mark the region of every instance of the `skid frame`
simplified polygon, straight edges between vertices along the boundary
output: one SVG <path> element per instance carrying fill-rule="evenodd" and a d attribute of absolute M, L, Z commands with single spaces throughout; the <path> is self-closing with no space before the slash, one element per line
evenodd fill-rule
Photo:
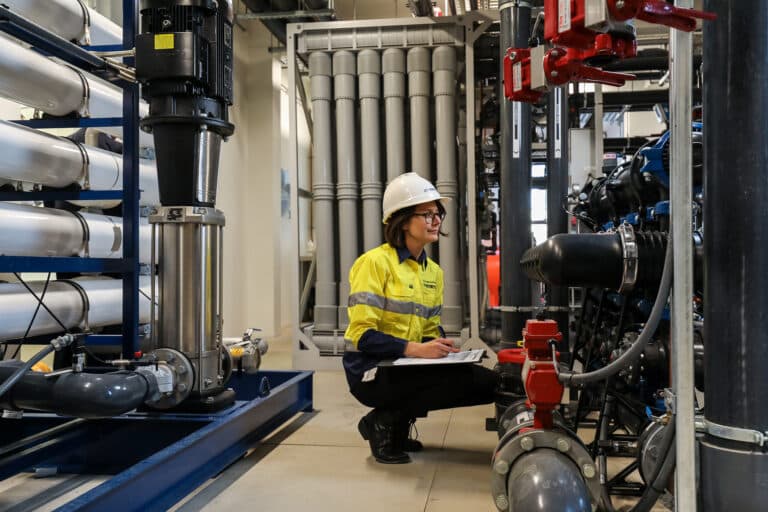
<path fill-rule="evenodd" d="M 4 428 L 0 429 L 0 478 L 7 478 L 20 472 L 44 469 L 61 473 L 92 474 L 115 474 L 110 479 L 57 509 L 57 512 L 84 511 L 159 511 L 167 509 L 240 458 L 258 441 L 262 439 L 296 414 L 313 410 L 312 371 L 262 371 L 252 375 L 234 373 L 229 384 L 236 392 L 236 402 L 232 407 L 213 413 L 178 413 L 136 412 L 109 419 L 89 420 L 66 418 L 50 414 L 26 414 L 19 420 L 2 420 Z"/>

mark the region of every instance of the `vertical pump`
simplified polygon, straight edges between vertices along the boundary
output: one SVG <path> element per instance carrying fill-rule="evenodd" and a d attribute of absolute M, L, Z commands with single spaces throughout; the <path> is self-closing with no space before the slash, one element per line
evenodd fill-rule
<path fill-rule="evenodd" d="M 223 214 L 215 208 L 219 158 L 221 142 L 235 131 L 228 119 L 228 108 L 233 102 L 233 12 L 231 0 L 141 0 L 141 34 L 136 37 L 136 73 L 143 87 L 143 95 L 150 105 L 150 115 L 140 122 L 143 129 L 153 134 L 155 141 L 161 208 L 149 218 L 154 228 L 159 277 L 156 295 L 159 303 L 153 334 L 154 347 L 169 350 L 168 359 L 178 358 L 177 352 L 189 361 L 194 376 L 190 386 L 166 405 L 171 406 L 189 397 L 207 404 L 227 403 L 234 398 L 224 391 L 230 367 L 222 342 L 222 231 L 225 221 Z"/>

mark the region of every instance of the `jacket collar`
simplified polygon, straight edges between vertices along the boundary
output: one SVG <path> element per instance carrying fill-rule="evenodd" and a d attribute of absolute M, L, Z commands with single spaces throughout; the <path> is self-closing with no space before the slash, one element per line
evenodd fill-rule
<path fill-rule="evenodd" d="M 399 263 L 402 263 L 408 259 L 412 259 L 421 265 L 426 267 L 427 259 L 426 251 L 422 250 L 422 251 L 418 258 L 413 257 L 410 252 L 406 247 L 401 248 L 395 248 L 399 259 Z"/>

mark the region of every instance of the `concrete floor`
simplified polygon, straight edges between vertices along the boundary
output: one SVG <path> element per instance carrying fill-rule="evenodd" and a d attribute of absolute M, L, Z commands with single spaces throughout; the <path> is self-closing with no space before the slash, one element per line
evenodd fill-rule
<path fill-rule="evenodd" d="M 455 512 L 478 511 L 497 512 L 490 495 L 490 459 L 497 442 L 497 434 L 484 431 L 485 419 L 494 413 L 491 405 L 434 412 L 417 422 L 419 436 L 426 450 L 412 455 L 413 463 L 404 465 L 383 465 L 375 462 L 356 428 L 359 418 L 368 411 L 349 394 L 342 371 L 317 371 L 314 377 L 314 398 L 315 412 L 298 416 L 260 444 L 245 457 L 171 509 L 180 512 L 233 510 L 248 505 L 263 512 L 294 511 L 308 509 L 321 512 Z M 263 367 L 269 369 L 289 369 L 291 365 L 290 343 L 273 343 L 264 359 Z M 614 499 L 616 507 L 630 505 L 633 501 Z M 668 507 L 658 504 L 653 511 L 667 511 Z"/>
<path fill-rule="evenodd" d="M 314 412 L 299 414 L 254 448 L 242 459 L 202 486 L 171 509 L 179 512 L 240 510 L 244 508 L 261 512 L 290 512 L 308 509 L 319 512 L 497 512 L 490 495 L 490 459 L 497 442 L 497 434 L 484 431 L 485 418 L 494 414 L 491 405 L 435 412 L 417 422 L 419 437 L 426 447 L 423 452 L 412 454 L 413 463 L 404 465 L 383 465 L 375 462 L 356 428 L 359 418 L 368 411 L 349 394 L 342 371 L 319 371 L 314 374 Z M 0 512 L 52 511 L 102 482 L 107 476 L 54 475 L 39 479 L 27 473 L 0 482 Z M 291 344 L 273 342 L 262 366 L 266 369 L 291 369 Z M 633 501 L 613 499 L 617 510 Z M 668 511 L 668 507 L 658 504 L 653 511 Z"/>

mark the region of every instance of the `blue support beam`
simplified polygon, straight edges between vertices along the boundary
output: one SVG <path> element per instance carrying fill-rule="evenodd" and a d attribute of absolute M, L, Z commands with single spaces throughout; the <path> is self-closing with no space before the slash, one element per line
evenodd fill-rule
<path fill-rule="evenodd" d="M 13 423 L 21 439 L 0 447 L 0 478 L 37 467 L 55 467 L 62 471 L 92 474 L 119 471 L 114 477 L 58 509 L 57 512 L 119 510 L 164 511 L 241 457 L 258 441 L 264 438 L 297 413 L 313 411 L 312 371 L 261 371 L 254 375 L 235 373 L 228 384 L 236 391 L 237 400 L 233 406 L 222 411 L 207 414 L 133 413 L 106 420 L 73 420 L 52 415 L 32 414 Z M 24 422 L 41 423 L 39 428 L 25 428 Z"/>
<path fill-rule="evenodd" d="M 67 201 L 102 200 L 123 200 L 123 190 L 117 190 L 100 191 L 90 190 L 71 191 L 65 190 L 45 190 L 43 191 L 17 192 L 0 192 L 0 201 L 54 201 L 58 200 Z"/>
<path fill-rule="evenodd" d="M 0 256 L 0 272 L 30 272 L 43 273 L 52 272 L 93 273 L 122 273 L 130 270 L 134 265 L 133 260 L 67 257 L 37 257 L 15 256 Z M 138 303 L 138 273 L 137 275 L 136 299 Z"/>

